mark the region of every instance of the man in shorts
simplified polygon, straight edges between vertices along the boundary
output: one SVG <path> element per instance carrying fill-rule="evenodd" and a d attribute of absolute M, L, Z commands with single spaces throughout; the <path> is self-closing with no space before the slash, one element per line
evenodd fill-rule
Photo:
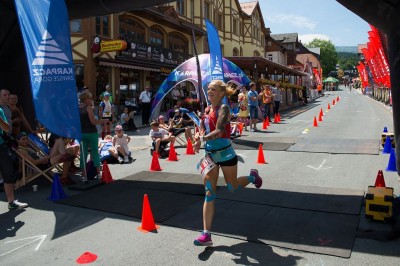
<path fill-rule="evenodd" d="M 29 204 L 20 202 L 14 197 L 14 176 L 13 159 L 8 146 L 5 142 L 3 138 L 3 132 L 10 132 L 10 126 L 1 107 L 0 109 L 0 171 L 1 175 L 0 179 L 3 179 L 4 183 L 4 188 L 7 199 L 8 205 L 9 210 L 17 209 L 27 208 Z"/>

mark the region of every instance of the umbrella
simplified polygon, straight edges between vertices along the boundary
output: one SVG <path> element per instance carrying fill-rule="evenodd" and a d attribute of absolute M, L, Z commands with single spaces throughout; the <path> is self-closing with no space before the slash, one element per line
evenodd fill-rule
<path fill-rule="evenodd" d="M 328 82 L 332 82 L 335 83 L 339 82 L 339 80 L 335 78 L 331 77 L 329 77 L 323 80 L 324 83 Z"/>

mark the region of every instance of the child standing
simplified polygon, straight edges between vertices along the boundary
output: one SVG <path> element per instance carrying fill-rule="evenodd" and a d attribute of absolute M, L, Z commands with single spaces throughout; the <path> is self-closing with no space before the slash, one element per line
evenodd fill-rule
<path fill-rule="evenodd" d="M 125 135 L 121 125 L 117 125 L 115 128 L 115 134 L 113 140 L 113 146 L 115 146 L 119 154 L 123 156 L 123 162 L 125 163 L 129 163 L 129 157 L 131 153 L 129 149 L 128 144 L 130 142 L 131 138 L 126 134 Z"/>

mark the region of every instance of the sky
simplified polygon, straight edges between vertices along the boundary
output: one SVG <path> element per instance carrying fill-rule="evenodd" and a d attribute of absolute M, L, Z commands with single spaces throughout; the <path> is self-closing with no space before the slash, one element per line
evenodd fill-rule
<path fill-rule="evenodd" d="M 263 16 L 265 27 L 270 28 L 271 34 L 292 33 L 298 33 L 302 43 L 307 43 L 316 38 L 327 40 L 331 40 L 335 46 L 356 46 L 359 44 L 364 44 L 368 42 L 368 32 L 370 28 L 369 24 L 358 16 L 334 0 L 258 0 Z M 243 3 L 249 1 L 239 1 Z"/>

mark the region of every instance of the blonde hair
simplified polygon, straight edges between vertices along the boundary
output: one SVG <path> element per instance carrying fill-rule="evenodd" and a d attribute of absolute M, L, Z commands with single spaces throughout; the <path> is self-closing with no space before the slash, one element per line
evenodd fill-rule
<path fill-rule="evenodd" d="M 79 96 L 79 98 L 82 103 L 86 101 L 88 99 L 92 98 L 92 94 L 88 91 L 83 91 Z"/>
<path fill-rule="evenodd" d="M 213 87 L 216 88 L 225 93 L 225 96 L 230 96 L 234 94 L 235 94 L 236 91 L 231 85 L 227 84 L 220 80 L 213 80 L 209 85 L 209 87 Z"/>
<path fill-rule="evenodd" d="M 263 85 L 263 89 L 265 90 L 266 89 L 270 89 L 270 85 L 266 84 L 268 85 Z"/>

